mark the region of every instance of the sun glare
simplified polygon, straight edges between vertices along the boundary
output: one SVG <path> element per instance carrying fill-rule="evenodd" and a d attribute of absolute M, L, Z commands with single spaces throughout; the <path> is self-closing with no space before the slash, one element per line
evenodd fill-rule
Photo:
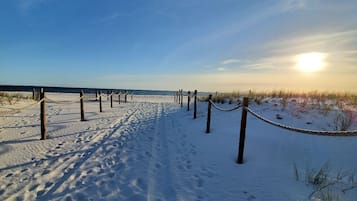
<path fill-rule="evenodd" d="M 309 53 L 305 53 L 297 55 L 296 60 L 296 64 L 298 69 L 304 72 L 314 72 L 319 71 L 325 66 L 325 62 L 326 54 L 318 52 L 311 52 Z"/>

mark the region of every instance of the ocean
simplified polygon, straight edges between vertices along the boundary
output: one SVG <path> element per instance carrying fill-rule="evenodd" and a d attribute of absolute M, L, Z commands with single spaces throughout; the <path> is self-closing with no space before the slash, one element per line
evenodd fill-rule
<path fill-rule="evenodd" d="M 83 90 L 84 93 L 95 93 L 100 91 L 103 93 L 108 93 L 112 91 L 113 93 L 126 92 L 126 91 L 131 94 L 144 95 L 171 95 L 173 96 L 176 92 L 177 91 L 163 90 L 148 90 L 126 89 L 104 88 L 91 88 L 69 87 L 65 87 L 43 86 L 31 86 L 25 85 L 27 86 L 21 85 L 0 85 L 0 91 L 25 91 L 30 92 L 34 90 L 39 90 L 43 88 L 45 92 L 71 93 L 78 93 Z M 205 92 L 199 92 L 200 97 L 201 96 L 206 95 L 209 93 Z M 187 91 L 184 91 L 184 94 L 187 94 Z M 193 90 L 191 90 L 192 94 Z"/>

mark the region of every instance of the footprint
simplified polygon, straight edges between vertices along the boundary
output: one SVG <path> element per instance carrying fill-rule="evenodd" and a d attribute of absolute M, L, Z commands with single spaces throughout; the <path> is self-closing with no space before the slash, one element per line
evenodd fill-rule
<path fill-rule="evenodd" d="M 21 172 L 22 173 L 27 171 L 29 169 L 26 168 L 24 169 L 22 169 Z"/>
<path fill-rule="evenodd" d="M 194 175 L 195 179 L 196 177 L 196 182 L 198 183 L 196 183 L 198 188 L 202 188 L 204 184 L 204 180 L 200 177 L 198 175 Z"/>
<path fill-rule="evenodd" d="M 40 184 L 36 184 L 32 186 L 29 190 L 30 192 L 36 189 L 39 185 Z"/>
<path fill-rule="evenodd" d="M 50 173 L 50 170 L 46 169 L 45 169 L 42 174 L 41 176 L 43 176 Z"/>
<path fill-rule="evenodd" d="M 156 163 L 155 166 L 157 169 L 161 168 L 161 165 L 158 163 Z"/>
<path fill-rule="evenodd" d="M 37 192 L 37 197 L 38 197 L 42 196 L 45 192 L 45 190 L 41 190 Z"/>
<path fill-rule="evenodd" d="M 47 188 L 53 185 L 53 182 L 48 182 L 45 184 L 45 188 Z"/>
<path fill-rule="evenodd" d="M 250 194 L 246 191 L 243 191 L 243 195 L 244 193 L 247 197 L 247 200 L 250 201 L 252 201 L 256 199 L 256 197 L 255 196 Z"/>

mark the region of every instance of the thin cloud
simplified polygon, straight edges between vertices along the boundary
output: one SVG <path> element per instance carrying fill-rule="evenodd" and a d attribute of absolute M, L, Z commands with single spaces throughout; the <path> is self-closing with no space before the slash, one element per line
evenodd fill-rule
<path fill-rule="evenodd" d="M 123 13 L 115 12 L 111 14 L 103 17 L 96 20 L 95 23 L 101 23 L 110 22 L 120 19 L 118 18 L 126 17 L 130 17 L 131 15 L 127 13 Z"/>
<path fill-rule="evenodd" d="M 324 33 L 311 35 L 307 35 L 299 37 L 282 40 L 281 39 L 264 44 L 264 49 L 268 49 L 277 53 L 280 53 L 290 51 L 293 49 L 300 51 L 310 50 L 315 49 L 322 49 L 334 47 L 335 50 L 337 45 L 338 46 L 349 49 L 346 45 L 351 45 L 355 47 L 357 43 L 357 30 L 351 30 L 347 31 L 337 31 L 328 33 Z"/>
<path fill-rule="evenodd" d="M 269 54 L 274 55 L 297 55 L 303 53 L 316 51 L 317 52 L 326 52 L 329 56 L 328 61 L 328 65 L 326 70 L 332 71 L 337 73 L 337 71 L 344 72 L 355 72 L 357 64 L 356 57 L 357 59 L 357 30 L 353 29 L 354 30 L 342 31 L 337 31 L 333 32 L 310 35 L 300 36 L 302 37 L 290 38 L 285 40 L 273 41 L 265 44 L 262 50 L 263 52 L 269 50 Z"/>
<path fill-rule="evenodd" d="M 302 9 L 306 7 L 306 0 L 284 0 L 280 2 L 280 4 L 282 8 L 283 11 L 290 11 Z"/>
<path fill-rule="evenodd" d="M 223 67 L 217 67 L 217 70 L 220 71 L 224 71 L 227 70 Z"/>
<path fill-rule="evenodd" d="M 242 60 L 236 59 L 228 59 L 221 62 L 221 63 L 225 65 L 228 64 L 237 63 L 241 61 Z"/>

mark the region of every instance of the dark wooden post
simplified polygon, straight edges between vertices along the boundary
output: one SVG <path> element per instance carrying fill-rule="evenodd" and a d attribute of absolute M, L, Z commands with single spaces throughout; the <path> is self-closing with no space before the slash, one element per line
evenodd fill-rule
<path fill-rule="evenodd" d="M 244 97 L 243 100 L 243 104 L 241 120 L 240 133 L 239 143 L 238 154 L 237 163 L 239 164 L 243 164 L 244 149 L 245 141 L 246 132 L 247 114 L 247 110 L 244 108 L 248 107 L 249 100 L 248 97 Z"/>
<path fill-rule="evenodd" d="M 102 112 L 102 92 L 99 92 L 99 102 L 100 112 Z"/>
<path fill-rule="evenodd" d="M 180 89 L 177 91 L 178 103 L 179 105 L 181 102 Z"/>
<path fill-rule="evenodd" d="M 120 98 L 121 92 L 119 92 L 118 97 L 118 102 L 120 105 Z"/>
<path fill-rule="evenodd" d="M 187 102 L 188 100 L 187 107 L 187 111 L 190 111 L 190 97 L 191 99 L 190 95 L 191 97 L 191 93 L 192 92 L 188 91 L 188 97 Z"/>
<path fill-rule="evenodd" d="M 194 93 L 194 117 L 192 118 L 196 119 L 197 117 L 197 90 L 195 90 Z"/>
<path fill-rule="evenodd" d="M 96 91 L 96 101 L 98 101 L 98 91 Z"/>
<path fill-rule="evenodd" d="M 112 95 L 113 97 L 113 92 L 111 92 L 110 96 L 110 100 L 111 108 L 113 108 L 113 99 Z"/>
<path fill-rule="evenodd" d="M 82 90 L 80 93 L 80 107 L 81 113 L 80 111 L 81 115 L 81 121 L 85 121 L 84 114 L 84 94 Z"/>
<path fill-rule="evenodd" d="M 126 92 L 124 96 L 124 102 L 127 103 L 127 96 L 128 92 Z"/>
<path fill-rule="evenodd" d="M 35 100 L 35 88 L 33 88 L 32 93 L 32 99 Z"/>
<path fill-rule="evenodd" d="M 211 104 L 212 94 L 210 94 L 208 100 L 208 104 L 207 119 L 206 132 L 207 134 L 210 133 L 210 129 L 211 115 Z"/>
<path fill-rule="evenodd" d="M 183 89 L 181 89 L 181 94 L 180 92 L 181 100 L 181 107 L 183 107 Z"/>
<path fill-rule="evenodd" d="M 41 105 L 41 112 L 40 116 L 41 122 L 41 140 L 46 140 L 47 136 L 46 138 L 46 122 L 45 105 L 45 93 L 43 88 L 41 88 L 40 97 L 41 102 L 42 100 Z"/>

